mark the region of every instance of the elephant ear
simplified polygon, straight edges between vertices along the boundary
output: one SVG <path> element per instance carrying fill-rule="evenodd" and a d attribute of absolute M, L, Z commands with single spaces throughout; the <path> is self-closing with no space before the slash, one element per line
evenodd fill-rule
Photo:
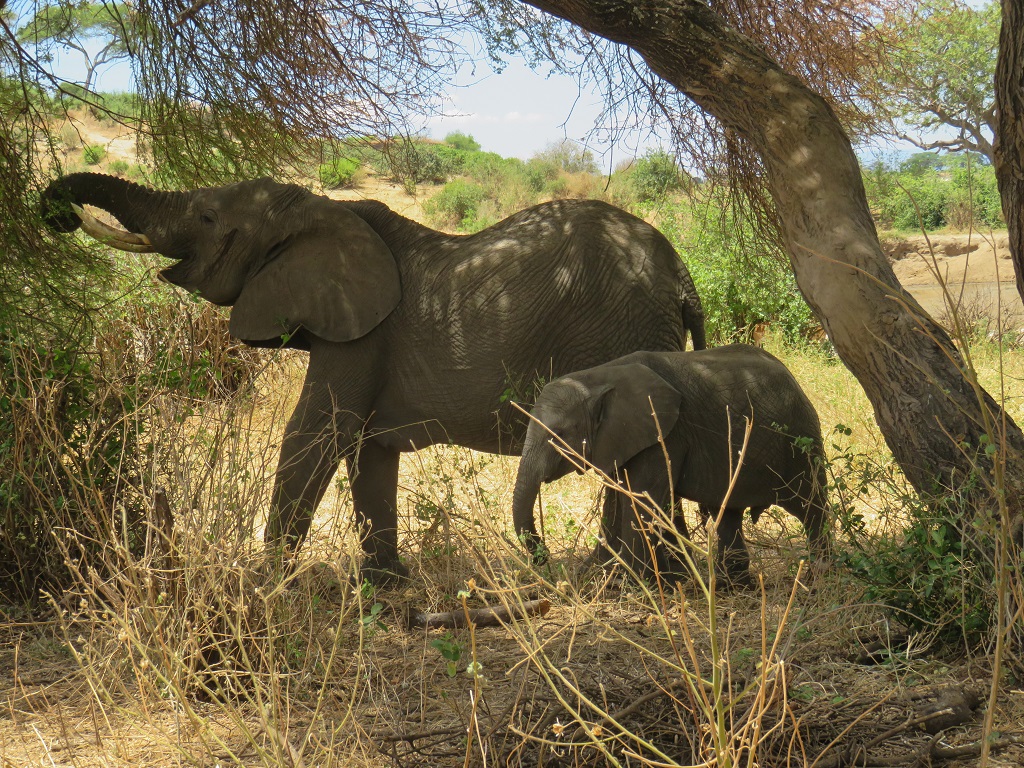
<path fill-rule="evenodd" d="M 231 311 L 230 330 L 234 336 L 249 342 L 261 342 L 292 334 L 301 327 L 320 338 L 337 342 L 351 341 L 368 333 L 386 318 L 401 300 L 401 287 L 398 269 L 392 252 L 376 232 L 357 215 L 342 208 L 331 212 L 329 225 L 320 224 L 315 230 L 294 235 L 286 241 L 274 258 L 247 282 Z"/>
<path fill-rule="evenodd" d="M 658 442 L 659 426 L 663 437 L 673 428 L 679 417 L 681 394 L 661 377 L 644 365 L 632 363 L 600 367 L 602 381 L 609 385 L 599 397 L 595 413 L 594 444 L 591 448 L 591 462 L 607 474 L 614 475 L 615 467 L 622 467 L 629 459 Z M 657 426 L 652 415 L 652 406 L 657 418 Z"/>

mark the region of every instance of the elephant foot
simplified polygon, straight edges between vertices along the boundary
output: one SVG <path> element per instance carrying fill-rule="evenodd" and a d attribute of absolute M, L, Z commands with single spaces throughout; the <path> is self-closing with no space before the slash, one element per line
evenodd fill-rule
<path fill-rule="evenodd" d="M 398 587 L 409 580 L 409 569 L 396 558 L 395 560 L 370 559 L 364 562 L 360 570 L 359 578 L 361 584 L 367 582 L 378 588 Z"/>
<path fill-rule="evenodd" d="M 590 554 L 584 560 L 581 565 L 581 569 L 586 569 L 609 567 L 617 563 L 614 553 L 604 544 L 598 543 Z"/>
<path fill-rule="evenodd" d="M 756 584 L 749 571 L 743 570 L 744 571 L 726 572 L 716 571 L 716 591 L 727 593 L 753 590 Z"/>

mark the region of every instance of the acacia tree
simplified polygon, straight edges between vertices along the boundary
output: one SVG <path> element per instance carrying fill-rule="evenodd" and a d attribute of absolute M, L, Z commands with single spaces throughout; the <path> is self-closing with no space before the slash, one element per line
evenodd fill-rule
<path fill-rule="evenodd" d="M 18 37 L 20 41 L 31 44 L 47 58 L 52 57 L 52 51 L 47 49 L 51 44 L 72 49 L 82 56 L 84 64 L 84 78 L 81 84 L 86 91 L 91 90 L 96 73 L 101 67 L 128 58 L 129 50 L 125 33 L 130 21 L 128 8 L 122 3 L 85 3 L 76 4 L 58 3 L 44 5 L 18 29 Z"/>
<path fill-rule="evenodd" d="M 878 64 L 864 79 L 871 102 L 879 113 L 876 125 L 887 134 L 907 141 L 924 150 L 975 151 L 994 161 L 992 142 L 996 122 L 994 80 L 1000 25 L 1000 7 L 996 1 L 974 8 L 958 0 L 928 0 L 920 5 L 908 4 L 891 11 L 881 26 L 882 33 L 874 42 L 879 48 Z"/>

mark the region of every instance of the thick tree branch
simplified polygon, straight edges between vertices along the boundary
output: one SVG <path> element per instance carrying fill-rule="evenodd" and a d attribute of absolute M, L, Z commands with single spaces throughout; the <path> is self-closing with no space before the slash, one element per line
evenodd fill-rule
<path fill-rule="evenodd" d="M 996 73 L 995 107 L 998 120 L 995 153 L 995 169 L 1009 236 L 1009 247 L 1015 271 L 1018 292 L 1024 299 L 1024 8 L 1019 0 L 1003 0 L 1001 4 L 1003 13 Z"/>

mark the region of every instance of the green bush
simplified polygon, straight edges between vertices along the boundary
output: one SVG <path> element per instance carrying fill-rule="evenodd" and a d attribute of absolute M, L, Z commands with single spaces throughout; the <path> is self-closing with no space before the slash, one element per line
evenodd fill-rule
<path fill-rule="evenodd" d="M 155 437 L 164 419 L 187 420 L 211 400 L 222 400 L 244 390 L 266 363 L 269 353 L 246 347 L 229 336 L 226 313 L 216 307 L 162 289 L 130 291 L 149 264 L 138 264 L 120 278 L 111 278 L 104 306 L 83 316 L 53 316 L 36 328 L 17 315 L 0 314 L 0 602 L 34 603 L 42 590 L 57 594 L 72 580 L 72 567 L 95 568 L 102 580 L 104 555 L 114 549 L 137 555 L 143 551 L 150 533 L 146 521 L 156 470 L 167 457 L 159 454 Z M 51 328 L 82 328 L 81 336 L 54 335 Z"/>
<path fill-rule="evenodd" d="M 111 161 L 108 167 L 109 172 L 115 175 L 122 176 L 126 176 L 130 169 L 130 165 L 126 160 L 120 159 L 116 159 Z"/>
<path fill-rule="evenodd" d="M 748 339 L 756 326 L 763 323 L 782 330 L 789 343 L 802 342 L 817 326 L 817 322 L 798 289 L 788 261 L 781 253 L 758 242 L 754 236 L 752 225 L 733 209 L 726 207 L 717 199 L 693 209 L 685 202 L 669 203 L 659 202 L 659 227 L 672 243 L 688 266 L 703 304 L 708 342 L 719 344 Z"/>
<path fill-rule="evenodd" d="M 444 137 L 444 142 L 458 150 L 468 152 L 478 152 L 481 148 L 480 144 L 470 135 L 465 134 L 461 132 L 453 132 Z"/>
<path fill-rule="evenodd" d="M 424 204 L 424 211 L 435 226 L 446 228 L 454 228 L 459 227 L 471 229 L 476 218 L 478 209 L 485 196 L 484 189 L 478 184 L 462 179 L 457 179 L 448 183 L 436 194 Z"/>
<path fill-rule="evenodd" d="M 133 491 L 143 478 L 148 458 L 139 442 L 142 432 L 134 417 L 138 391 L 116 391 L 101 374 L 92 355 L 63 351 L 69 340 L 32 341 L 9 338 L 0 350 L 0 518 L 0 597 L 8 601 L 35 603 L 43 590 L 59 593 L 69 580 L 66 558 L 84 559 L 116 540 L 137 553 L 143 542 L 145 513 L 142 499 Z"/>
<path fill-rule="evenodd" d="M 421 141 L 401 143 L 391 147 L 381 155 L 379 169 L 392 179 L 408 186 L 422 183 L 443 184 L 461 173 L 464 165 L 466 152 L 445 144 L 432 144 Z"/>
<path fill-rule="evenodd" d="M 101 145 L 88 145 L 83 150 L 82 156 L 85 164 L 90 165 L 97 165 L 102 161 L 106 154 L 105 148 Z"/>
<path fill-rule="evenodd" d="M 835 452 L 830 465 L 830 496 L 837 511 L 837 521 L 845 546 L 839 557 L 853 577 L 865 586 L 864 600 L 887 606 L 896 622 L 910 629 L 931 633 L 944 642 L 976 644 L 992 626 L 997 601 L 994 594 L 996 578 L 990 554 L 994 551 L 991 521 L 985 521 L 973 511 L 989 508 L 973 498 L 980 485 L 971 480 L 957 492 L 925 500 L 912 490 L 894 463 L 879 463 L 877 459 L 832 445 Z M 870 523 L 863 515 L 863 498 L 870 498 L 873 511 Z"/>
<path fill-rule="evenodd" d="M 133 122 L 139 120 L 140 106 L 137 94 L 126 92 L 109 92 L 99 93 L 87 91 L 79 85 L 65 82 L 61 84 L 56 98 L 68 109 L 84 108 L 96 119 L 106 123 L 119 122 Z"/>
<path fill-rule="evenodd" d="M 649 152 L 638 160 L 635 167 L 629 173 L 630 180 L 640 201 L 648 202 L 660 199 L 673 192 L 681 191 L 684 187 L 684 177 L 673 156 L 661 149 Z"/>
<path fill-rule="evenodd" d="M 560 142 L 553 143 L 532 158 L 542 164 L 549 164 L 555 166 L 558 170 L 573 174 L 582 172 L 596 174 L 600 171 L 592 152 L 574 141 L 566 139 Z"/>
<path fill-rule="evenodd" d="M 902 176 L 880 203 L 881 220 L 895 230 L 935 230 L 947 225 L 946 213 L 951 186 L 936 173 L 930 172 L 920 176 Z"/>
<path fill-rule="evenodd" d="M 550 160 L 535 156 L 526 163 L 524 170 L 530 186 L 537 193 L 546 192 L 551 193 L 558 182 L 562 169 L 559 164 Z"/>
<path fill-rule="evenodd" d="M 864 170 L 863 176 L 869 203 L 880 227 L 904 231 L 933 230 L 948 226 L 960 229 L 971 227 L 996 228 L 1004 226 L 994 170 L 981 156 L 943 156 L 930 153 L 918 153 L 905 160 L 895 170 L 879 162 Z"/>
<path fill-rule="evenodd" d="M 347 157 L 340 157 L 320 165 L 318 171 L 320 183 L 325 189 L 338 189 L 352 184 L 361 166 L 357 160 Z"/>

